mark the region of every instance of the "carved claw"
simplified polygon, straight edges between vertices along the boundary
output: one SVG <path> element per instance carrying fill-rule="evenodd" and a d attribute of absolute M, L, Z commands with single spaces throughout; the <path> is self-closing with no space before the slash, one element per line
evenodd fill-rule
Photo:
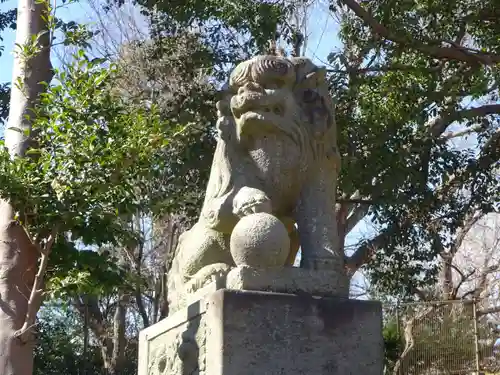
<path fill-rule="evenodd" d="M 254 188 L 242 187 L 236 195 L 233 201 L 233 212 L 237 217 L 242 217 L 256 213 L 272 213 L 272 205 L 270 200 L 263 191 Z"/>

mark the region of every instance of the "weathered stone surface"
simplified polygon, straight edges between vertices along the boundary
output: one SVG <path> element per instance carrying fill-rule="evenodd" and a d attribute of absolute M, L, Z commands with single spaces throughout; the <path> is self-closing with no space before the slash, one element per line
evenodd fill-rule
<path fill-rule="evenodd" d="M 263 213 L 255 213 L 242 218 L 235 227 L 230 238 L 230 251 L 236 265 L 245 265 L 263 268 L 273 268 L 278 267 L 282 268 L 288 257 L 290 246 L 290 239 L 285 225 L 277 218 L 271 214 Z"/>
<path fill-rule="evenodd" d="M 205 374 L 206 334 L 205 304 L 200 301 L 196 301 L 184 309 L 156 324 L 140 332 L 139 351 L 139 364 L 138 375 L 200 375 Z"/>
<path fill-rule="evenodd" d="M 225 282 L 225 288 L 235 290 L 265 291 L 269 292 L 286 293 L 307 293 L 318 296 L 338 296 L 343 297 L 348 294 L 349 288 L 349 283 L 343 278 L 339 278 L 337 273 L 333 271 L 325 270 L 318 271 L 291 267 L 268 269 L 262 269 L 246 266 L 238 266 L 230 271 L 227 276 Z"/>
<path fill-rule="evenodd" d="M 303 268 L 311 270 L 328 270 L 336 273 L 343 286 L 348 278 L 344 265 L 343 247 L 339 246 L 335 207 L 335 195 L 340 159 L 336 144 L 336 129 L 333 105 L 325 77 L 326 70 L 317 66 L 306 58 L 265 55 L 255 57 L 238 65 L 231 75 L 224 99 L 217 103 L 218 117 L 217 128 L 219 136 L 204 202 L 198 222 L 187 232 L 182 235 L 168 277 L 170 311 L 174 312 L 186 304 L 189 295 L 216 279 L 224 278 L 236 265 L 231 253 L 229 243 L 233 230 L 241 218 L 258 213 L 271 214 L 283 222 L 289 233 L 289 254 L 285 257 L 280 249 L 275 249 L 279 257 L 273 262 L 262 262 L 261 268 L 273 267 L 293 263 L 297 249 L 301 247 Z M 259 257 L 246 257 L 252 261 Z M 257 223 L 254 231 L 260 231 Z"/>
<path fill-rule="evenodd" d="M 141 333 L 139 375 L 349 375 L 353 374 L 368 375 L 383 375 L 383 350 L 381 305 L 375 302 L 271 293 L 223 290 L 208 294 L 203 300 L 188 307 Z M 185 342 L 182 351 L 172 349 L 180 341 Z M 170 358 L 166 363 L 161 361 Z"/>

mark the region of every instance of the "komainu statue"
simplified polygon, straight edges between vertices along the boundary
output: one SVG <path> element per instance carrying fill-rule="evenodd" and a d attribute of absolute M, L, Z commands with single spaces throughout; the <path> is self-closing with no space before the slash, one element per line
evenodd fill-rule
<path fill-rule="evenodd" d="M 170 310 L 174 312 L 185 305 L 187 296 L 215 280 L 232 280 L 230 286 L 246 289 L 250 278 L 264 289 L 283 291 L 292 285 L 299 290 L 301 283 L 317 274 L 323 275 L 319 283 L 337 284 L 340 295 L 347 293 L 348 284 L 344 266 L 344 256 L 339 247 L 335 216 L 335 192 L 340 159 L 336 144 L 336 130 L 333 107 L 325 77 L 326 71 L 305 58 L 261 55 L 239 64 L 232 73 L 222 100 L 217 103 L 218 119 L 217 126 L 218 140 L 204 202 L 198 222 L 181 236 L 168 279 Z M 301 268 L 291 267 L 300 245 L 301 251 Z M 334 276 L 325 279 L 326 274 Z"/>

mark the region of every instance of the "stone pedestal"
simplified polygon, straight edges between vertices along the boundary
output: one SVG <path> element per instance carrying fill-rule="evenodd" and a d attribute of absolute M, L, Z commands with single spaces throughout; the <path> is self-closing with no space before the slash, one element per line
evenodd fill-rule
<path fill-rule="evenodd" d="M 383 375 L 382 306 L 377 302 L 287 294 L 228 290 L 223 289 L 211 293 L 170 317 L 143 331 L 140 336 L 139 375 L 345 375 Z"/>

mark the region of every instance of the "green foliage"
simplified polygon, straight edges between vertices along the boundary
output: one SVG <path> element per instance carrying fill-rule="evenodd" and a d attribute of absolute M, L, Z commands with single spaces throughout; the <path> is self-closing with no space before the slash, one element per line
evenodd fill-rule
<path fill-rule="evenodd" d="M 74 310 L 55 302 L 41 309 L 37 323 L 37 342 L 34 355 L 34 375 L 104 375 L 104 367 L 100 352 L 101 348 L 97 345 L 92 334 L 88 334 L 88 345 L 83 344 L 86 330 L 84 322 Z M 136 345 L 130 345 L 127 349 L 126 361 L 120 374 L 127 375 L 136 374 Z"/>
<path fill-rule="evenodd" d="M 16 9 L 11 9 L 4 12 L 0 12 L 0 31 L 2 31 L 8 28 L 13 29 L 17 28 L 16 27 L 16 23 L 17 11 Z M 0 41 L 4 39 L 0 37 Z"/>
<path fill-rule="evenodd" d="M 65 46 L 76 46 L 87 49 L 92 48 L 89 42 L 93 36 L 95 36 L 97 33 L 90 30 L 88 25 L 82 25 L 75 22 L 74 21 L 66 22 L 60 19 L 54 19 L 54 30 L 60 30 L 62 34 L 62 44 Z"/>
<path fill-rule="evenodd" d="M 117 289 L 124 290 L 130 287 L 130 277 L 125 268 L 119 266 L 118 259 L 107 251 L 95 251 L 78 249 L 73 242 L 60 240 L 54 247 L 51 253 L 50 264 L 47 270 L 47 276 L 48 282 L 46 287 L 50 300 L 62 298 L 66 296 L 73 296 L 85 294 L 90 294 L 103 296 L 113 294 Z"/>
<path fill-rule="evenodd" d="M 216 78 L 222 82 L 227 76 L 228 70 L 231 66 L 257 52 L 261 52 L 265 47 L 268 40 L 280 37 L 286 40 L 291 39 L 292 31 L 286 20 L 292 9 L 290 2 L 280 1 L 262 1 L 256 0 L 244 1 L 164 0 L 157 1 L 145 0 L 138 0 L 134 2 L 140 6 L 143 14 L 149 18 L 151 23 L 151 38 L 156 41 L 169 37 L 185 34 L 189 30 L 200 37 L 204 45 L 210 48 Z M 123 0 L 115 0 L 108 3 L 122 6 Z"/>
<path fill-rule="evenodd" d="M 10 90 L 10 85 L 6 83 L 2 83 L 4 84 L 0 84 L 0 121 L 4 122 L 8 115 L 9 110 Z"/>
<path fill-rule="evenodd" d="M 236 54 L 263 47 L 269 38 L 274 38 L 279 26 L 284 20 L 283 3 L 278 2 L 248 1 L 206 1 L 194 0 L 181 1 L 177 0 L 171 1 L 163 1 L 153 2 L 158 10 L 164 13 L 162 23 L 165 27 L 167 22 L 177 24 L 179 28 L 192 25 L 196 22 L 202 24 L 209 44 L 219 48 L 229 48 L 224 54 L 230 54 L 237 58 Z M 235 37 L 231 36 L 231 32 L 239 34 L 242 38 L 239 44 Z M 150 8 L 153 4 L 150 0 L 140 4 Z M 233 40 L 225 43 L 224 39 L 228 37 Z M 231 60 L 225 61 L 230 63 L 235 61 Z"/>
<path fill-rule="evenodd" d="M 365 243 L 381 249 L 369 267 L 370 280 L 391 294 L 412 293 L 417 288 L 433 282 L 437 275 L 437 257 L 440 252 L 450 250 L 460 230 L 474 212 L 487 213 L 498 209 L 500 182 L 498 178 L 500 109 L 488 106 L 486 111 L 468 111 L 471 100 L 481 99 L 473 107 L 497 104 L 500 75 L 497 66 L 485 64 L 478 58 L 475 62 L 439 57 L 433 50 L 453 40 L 469 47 L 474 40 L 473 55 L 476 49 L 491 54 L 498 53 L 499 28 L 497 22 L 490 22 L 497 9 L 493 2 L 377 0 L 361 3 L 367 14 L 390 31 L 384 34 L 369 27 L 368 23 L 351 12 L 343 13 L 340 34 L 344 49 L 328 58 L 333 68 L 330 77 L 332 92 L 336 99 L 340 147 L 343 159 L 339 196 L 349 197 L 357 190 L 370 204 L 369 214 L 381 231 L 375 240 Z M 467 146 L 457 147 L 447 140 L 448 132 L 457 128 L 469 134 Z M 477 14 L 490 15 L 479 23 Z M 463 123 L 461 128 L 454 121 Z"/>
<path fill-rule="evenodd" d="M 87 354 L 85 359 L 83 355 L 83 330 L 82 323 L 72 311 L 60 306 L 49 306 L 42 309 L 39 315 L 37 326 L 37 344 L 34 355 L 35 368 L 34 375 L 60 375 L 58 374 L 78 375 L 83 374 L 83 368 L 97 368 L 103 364 L 99 359 L 97 348 L 93 347 Z"/>
<path fill-rule="evenodd" d="M 41 240 L 53 233 L 59 234 L 54 250 L 54 262 L 49 271 L 52 277 L 49 283 L 56 297 L 65 292 L 83 292 L 92 287 L 98 292 L 108 289 L 113 282 L 124 283 L 123 276 L 117 268 L 115 259 L 103 253 L 76 250 L 84 246 L 100 247 L 107 245 L 133 246 L 141 240 L 129 225 L 129 218 L 138 211 L 151 214 L 156 202 L 150 197 L 158 197 L 156 180 L 164 164 L 159 151 L 167 145 L 174 129 L 161 119 L 155 106 L 148 108 L 132 108 L 118 98 L 111 96 L 107 87 L 117 74 L 115 65 L 105 66 L 101 60 L 89 60 L 81 51 L 66 71 L 56 71 L 55 81 L 41 97 L 33 123 L 34 147 L 27 151 L 28 157 L 11 159 L 3 147 L 0 154 L 0 197 L 9 200 L 16 210 L 20 221 L 35 240 Z"/>
<path fill-rule="evenodd" d="M 183 131 L 161 150 L 165 165 L 160 186 L 158 190 L 162 197 L 159 208 L 164 214 L 172 213 L 185 216 L 191 220 L 197 216 L 204 196 L 206 182 L 209 174 L 215 142 L 213 131 L 216 118 L 215 104 L 216 100 L 216 93 L 208 78 L 214 72 L 213 57 L 208 47 L 202 44 L 198 37 L 188 34 L 180 34 L 175 36 L 165 37 L 158 41 L 150 40 L 130 44 L 122 47 L 122 52 L 116 62 L 120 69 L 120 74 L 110 85 L 113 95 L 117 95 L 132 106 L 143 108 L 155 103 L 161 119 L 167 119 L 172 127 L 184 127 Z"/>
<path fill-rule="evenodd" d="M 290 9 L 284 2 L 240 1 L 160 1 L 138 0 L 137 3 L 151 22 L 150 39 L 125 46 L 117 62 L 123 68 L 124 76 L 113 86 L 124 87 L 120 92 L 140 106 L 153 101 L 163 116 L 174 124 L 191 125 L 165 150 L 165 159 L 169 161 L 164 173 L 162 212 L 185 216 L 190 221 L 197 217 L 203 200 L 215 144 L 214 136 L 216 91 L 226 80 L 229 72 L 236 63 L 264 49 L 268 39 L 273 39 L 279 36 L 286 38 L 290 31 L 285 21 Z M 124 4 L 121 0 L 109 2 L 109 7 Z"/>
<path fill-rule="evenodd" d="M 390 320 L 385 322 L 383 329 L 384 349 L 385 352 L 384 357 L 386 373 L 391 374 L 395 364 L 398 359 L 403 351 L 404 347 L 403 342 L 397 322 L 394 318 Z"/>

